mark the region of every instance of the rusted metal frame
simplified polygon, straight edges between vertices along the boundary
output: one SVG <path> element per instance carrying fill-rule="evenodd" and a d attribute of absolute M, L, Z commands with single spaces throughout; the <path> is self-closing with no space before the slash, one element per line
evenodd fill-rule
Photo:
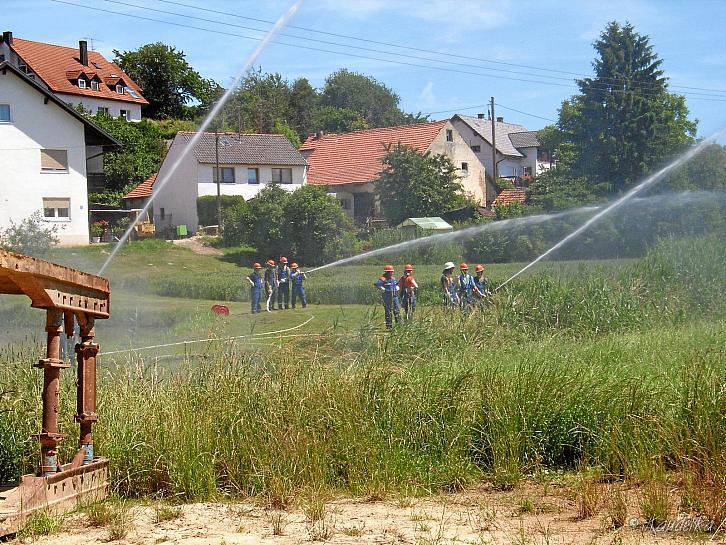
<path fill-rule="evenodd" d="M 41 460 L 40 475 L 45 476 L 52 475 L 60 471 L 57 450 L 58 445 L 65 436 L 59 433 L 58 424 L 58 414 L 60 410 L 60 370 L 71 366 L 60 359 L 60 344 L 63 331 L 63 313 L 56 309 L 48 309 L 46 321 L 47 343 L 46 358 L 39 361 L 35 366 L 43 370 L 42 411 L 42 428 L 40 433 L 35 435 L 41 442 Z"/>
<path fill-rule="evenodd" d="M 77 391 L 77 411 L 75 417 L 80 426 L 79 450 L 72 463 L 73 467 L 90 464 L 94 458 L 92 430 L 92 425 L 99 420 L 96 410 L 96 402 L 97 380 L 96 360 L 99 349 L 99 345 L 94 342 L 95 334 L 95 322 L 94 317 L 79 313 L 78 320 L 80 327 L 81 342 L 76 345 L 75 350 L 77 357 L 78 368 Z"/>

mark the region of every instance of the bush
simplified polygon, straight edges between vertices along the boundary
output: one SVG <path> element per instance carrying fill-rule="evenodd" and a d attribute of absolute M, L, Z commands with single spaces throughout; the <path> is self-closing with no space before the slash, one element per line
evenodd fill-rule
<path fill-rule="evenodd" d="M 59 242 L 56 236 L 58 229 L 57 225 L 50 224 L 45 221 L 40 211 L 38 211 L 16 224 L 10 219 L 10 226 L 4 232 L 0 232 L 0 248 L 15 252 L 38 257 L 43 257 L 54 246 Z"/>
<path fill-rule="evenodd" d="M 217 225 L 218 221 L 217 214 L 217 196 L 203 196 L 197 198 L 197 204 L 198 222 L 200 226 Z M 242 196 L 234 195 L 222 195 L 220 199 L 224 225 L 224 215 L 226 210 L 244 204 L 245 200 Z"/>

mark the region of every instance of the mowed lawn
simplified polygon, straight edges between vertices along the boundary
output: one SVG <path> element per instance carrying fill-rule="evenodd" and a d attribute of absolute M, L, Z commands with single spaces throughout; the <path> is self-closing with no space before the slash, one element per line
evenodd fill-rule
<path fill-rule="evenodd" d="M 382 313 L 373 283 L 380 274 L 382 265 L 347 265 L 333 267 L 311 273 L 305 283 L 309 298 L 308 307 L 251 315 L 249 301 L 249 287 L 245 278 L 251 269 L 237 265 L 229 256 L 204 255 L 159 241 L 148 241 L 129 245 L 121 250 L 105 274 L 110 280 L 112 292 L 112 319 L 97 322 L 97 333 L 104 352 L 129 351 L 114 355 L 114 359 L 124 359 L 134 354 L 150 358 L 211 350 L 222 342 L 175 344 L 206 339 L 227 339 L 223 342 L 253 347 L 281 341 L 280 335 L 356 334 L 364 323 L 382 323 Z M 24 297 L 0 296 L 0 317 L 4 318 L 0 327 L 0 344 L 8 345 L 19 342 L 35 343 L 43 340 L 44 313 L 29 307 Z M 96 274 L 112 249 L 105 244 L 85 247 L 54 249 L 47 259 Z M 629 261 L 610 260 L 594 262 L 559 262 L 543 263 L 530 273 L 566 277 L 596 268 L 616 275 Z M 442 264 L 414 264 L 416 278 L 429 295 L 424 301 L 433 302 Z M 487 276 L 496 284 L 505 280 L 525 264 L 519 263 L 485 264 Z M 222 303 L 230 309 L 230 316 L 218 316 L 211 312 L 211 306 Z M 387 259 L 401 272 L 404 265 L 391 256 Z M 457 265 L 461 257 L 451 256 Z"/>

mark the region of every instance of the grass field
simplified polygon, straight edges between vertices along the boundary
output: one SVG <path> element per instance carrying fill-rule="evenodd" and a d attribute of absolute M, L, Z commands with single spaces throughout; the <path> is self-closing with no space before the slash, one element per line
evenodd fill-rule
<path fill-rule="evenodd" d="M 653 487 L 676 486 L 684 503 L 678 508 L 705 516 L 717 527 L 724 519 L 726 481 L 725 242 L 708 238 L 663 242 L 640 261 L 548 264 L 500 293 L 488 307 L 465 318 L 458 313 L 444 313 L 435 302 L 439 265 L 416 266 L 423 302 L 415 322 L 385 333 L 371 284 L 378 274 L 378 267 L 358 266 L 311 273 L 308 285 L 313 304 L 304 310 L 249 315 L 246 303 L 230 295 L 232 315 L 224 320 L 207 311 L 219 293 L 245 295 L 242 269 L 220 260 L 169 247 L 126 249 L 109 273 L 113 285 L 113 319 L 99 328 L 99 341 L 105 350 L 215 336 L 251 335 L 295 327 L 314 316 L 309 325 L 286 333 L 102 357 L 97 449 L 112 460 L 114 489 L 129 497 L 167 496 L 191 500 L 253 495 L 283 506 L 311 490 L 362 495 L 393 493 L 416 494 L 455 490 L 485 479 L 501 490 L 516 486 L 523 477 L 550 471 L 586 470 L 601 480 L 651 483 Z M 31 437 L 39 420 L 39 381 L 29 363 L 37 358 L 38 344 L 16 341 L 28 327 L 42 328 L 42 313 L 13 301 L 0 308 L 4 339 L 14 340 L 0 351 L 0 482 L 34 468 L 37 444 Z M 104 256 L 99 248 L 57 252 L 55 259 L 94 271 Z M 63 428 L 71 431 L 74 397 L 72 380 L 63 381 Z M 487 271 L 494 283 L 503 281 L 518 265 L 491 266 Z M 69 439 L 61 452 L 66 459 L 75 448 Z M 168 367 L 157 356 L 175 355 Z M 355 293 L 372 295 L 357 301 Z"/>

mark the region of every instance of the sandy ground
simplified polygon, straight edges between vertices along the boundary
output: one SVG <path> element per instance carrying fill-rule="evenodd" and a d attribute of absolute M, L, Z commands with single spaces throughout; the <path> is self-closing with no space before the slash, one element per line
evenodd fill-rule
<path fill-rule="evenodd" d="M 204 255 L 211 255 L 215 256 L 222 255 L 222 251 L 216 248 L 204 245 L 199 237 L 191 237 L 183 239 L 176 239 L 171 242 L 176 245 L 190 249 L 196 253 Z"/>
<path fill-rule="evenodd" d="M 115 541 L 109 539 L 109 527 L 91 528 L 87 514 L 77 513 L 67 517 L 61 533 L 24 542 L 60 545 L 85 545 L 102 543 L 206 545 L 267 543 L 280 545 L 319 542 L 342 544 L 402 544 L 433 545 L 455 543 L 465 544 L 540 545 L 570 544 L 607 545 L 641 544 L 726 543 L 726 535 L 679 531 L 693 526 L 693 519 L 682 514 L 673 516 L 669 531 L 647 528 L 638 517 L 638 491 L 626 490 L 629 514 L 626 526 L 617 530 L 612 528 L 607 505 L 613 491 L 605 485 L 598 491 L 599 509 L 595 515 L 584 520 L 577 518 L 579 499 L 571 488 L 529 484 L 510 492 L 495 492 L 484 486 L 454 494 L 423 498 L 389 498 L 379 501 L 368 499 L 330 499 L 324 503 L 317 501 L 317 511 L 302 499 L 301 506 L 282 511 L 265 507 L 256 502 L 188 504 L 172 509 L 171 520 L 157 521 L 159 504 L 136 505 L 127 509 L 126 537 Z M 323 509 L 323 519 L 314 520 Z"/>

